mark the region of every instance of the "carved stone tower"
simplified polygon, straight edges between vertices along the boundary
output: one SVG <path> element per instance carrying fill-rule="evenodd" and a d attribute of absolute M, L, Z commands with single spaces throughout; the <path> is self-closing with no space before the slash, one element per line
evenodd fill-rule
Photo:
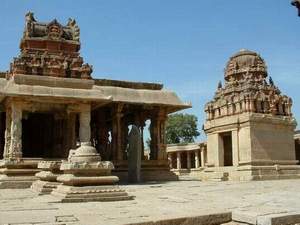
<path fill-rule="evenodd" d="M 20 45 L 21 50 L 21 54 L 13 60 L 11 64 L 10 73 L 11 75 L 18 74 L 40 75 L 45 76 L 71 78 L 91 79 L 92 67 L 88 64 L 84 64 L 79 52 L 80 48 L 80 43 L 79 36 L 80 30 L 74 19 L 69 19 L 67 25 L 63 26 L 55 19 L 49 23 L 41 23 L 36 21 L 32 13 L 30 12 L 26 14 L 25 20 L 25 28 Z"/>
<path fill-rule="evenodd" d="M 266 81 L 268 75 L 266 64 L 259 54 L 248 50 L 242 50 L 231 57 L 226 67 L 224 76 L 225 80 L 224 85 L 220 82 L 218 86 L 213 100 L 206 104 L 205 109 L 207 117 L 204 129 L 207 136 L 207 145 L 208 149 L 207 156 L 208 161 L 207 166 L 212 168 L 221 167 L 223 168 L 221 175 L 222 179 L 269 179 L 278 178 L 289 174 L 278 172 L 278 166 L 275 168 L 273 165 L 280 165 L 280 170 L 284 170 L 286 165 L 296 165 L 294 143 L 293 136 L 296 122 L 291 113 L 292 100 L 288 96 L 281 94 L 280 90 L 274 83 L 271 77 Z M 214 170 L 207 168 L 206 171 Z"/>

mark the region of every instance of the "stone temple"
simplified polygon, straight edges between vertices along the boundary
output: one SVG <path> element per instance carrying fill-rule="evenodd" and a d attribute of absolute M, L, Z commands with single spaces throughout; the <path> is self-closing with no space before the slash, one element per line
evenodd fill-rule
<path fill-rule="evenodd" d="M 132 82 L 92 78 L 93 67 L 84 61 L 80 54 L 80 30 L 75 20 L 70 18 L 66 25 L 62 25 L 56 20 L 46 23 L 37 22 L 32 13 L 27 13 L 25 28 L 20 44 L 20 54 L 12 60 L 9 71 L 1 73 L 0 84 L 1 107 L 0 120 L 0 155 L 4 157 L 0 162 L 0 187 L 28 187 L 38 178 L 33 175 L 42 170 L 46 170 L 44 174 L 39 175 L 46 180 L 51 180 L 60 174 L 60 181 L 72 185 L 84 185 L 83 179 L 76 178 L 76 174 L 87 176 L 94 174 L 93 178 L 89 179 L 88 185 L 97 183 L 95 176 L 101 174 L 109 175 L 112 170 L 112 180 L 117 181 L 115 175 L 126 181 L 128 174 L 128 157 L 127 150 L 129 126 L 134 124 L 142 134 L 145 127 L 145 121 L 150 120 L 150 159 L 145 161 L 142 152 L 141 171 L 141 180 L 176 179 L 176 175 L 172 174 L 169 170 L 166 152 L 165 135 L 165 123 L 168 114 L 191 106 L 181 101 L 174 92 L 165 90 L 161 84 L 151 83 Z M 104 166 L 106 170 L 98 173 L 96 168 Z M 81 167 L 87 169 L 85 172 L 76 171 Z M 60 167 L 61 159 L 68 160 Z"/>
<path fill-rule="evenodd" d="M 274 83 L 271 77 L 266 81 L 268 75 L 266 64 L 262 57 L 255 52 L 247 50 L 242 50 L 231 56 L 226 66 L 224 77 L 224 84 L 219 83 L 215 94 L 213 100 L 207 103 L 205 107 L 207 118 L 204 126 L 204 130 L 207 135 L 207 157 L 206 168 L 200 173 L 203 180 L 209 179 L 226 180 L 252 180 L 269 179 L 292 178 L 298 177 L 300 172 L 300 168 L 297 164 L 295 152 L 294 135 L 294 130 L 296 126 L 296 122 L 291 112 L 292 102 L 291 98 L 281 93 L 279 89 Z"/>

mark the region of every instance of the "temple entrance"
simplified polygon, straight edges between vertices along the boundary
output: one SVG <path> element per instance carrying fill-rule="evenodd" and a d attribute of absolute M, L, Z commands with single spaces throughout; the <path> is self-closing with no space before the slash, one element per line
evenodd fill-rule
<path fill-rule="evenodd" d="M 66 124 L 65 119 L 57 119 L 53 113 L 29 113 L 24 115 L 22 122 L 22 145 L 23 157 L 36 158 L 61 158 L 65 157 L 64 145 L 67 135 Z"/>
<path fill-rule="evenodd" d="M 224 159 L 224 166 L 233 166 L 232 149 L 232 137 L 231 132 L 226 132 L 221 135 L 223 142 Z"/>

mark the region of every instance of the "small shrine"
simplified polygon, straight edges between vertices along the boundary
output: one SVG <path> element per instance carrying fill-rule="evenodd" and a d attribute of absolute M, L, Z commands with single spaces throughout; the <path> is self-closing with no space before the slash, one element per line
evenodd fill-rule
<path fill-rule="evenodd" d="M 268 73 L 266 64 L 262 57 L 255 52 L 247 50 L 242 50 L 230 57 L 227 64 L 224 75 L 225 81 L 218 84 L 216 92 L 212 101 L 208 102 L 205 107 L 206 119 L 204 130 L 207 136 L 207 167 L 202 174 L 204 179 L 211 177 L 218 179 L 232 179 L 249 180 L 283 178 L 294 178 L 300 171 L 299 166 L 296 166 L 295 149 L 293 136 L 296 123 L 291 111 L 292 105 L 292 99 L 282 93 L 270 76 L 267 82 Z"/>

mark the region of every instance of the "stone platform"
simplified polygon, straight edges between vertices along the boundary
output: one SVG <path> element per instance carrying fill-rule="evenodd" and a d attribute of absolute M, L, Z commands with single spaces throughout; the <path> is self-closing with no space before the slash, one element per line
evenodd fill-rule
<path fill-rule="evenodd" d="M 27 159 L 29 160 L 24 160 L 20 162 L 1 160 L 0 161 L 0 189 L 9 188 L 17 189 L 24 188 L 29 188 L 32 184 L 35 181 L 39 179 L 34 175 L 39 172 L 41 170 L 37 169 L 37 165 L 38 161 Z"/>
<path fill-rule="evenodd" d="M 182 181 L 119 186 L 129 194 L 137 196 L 133 201 L 103 202 L 61 203 L 56 203 L 56 198 L 51 195 L 39 195 L 30 189 L 17 190 L 5 189 L 0 191 L 0 224 L 7 224 L 22 225 L 26 224 L 45 225 L 71 224 L 94 225 L 156 225 L 160 224 L 169 225 L 220 224 L 231 219 L 230 225 L 239 224 L 275 225 L 280 224 L 293 224 L 300 223 L 300 194 L 299 190 L 300 180 L 277 180 L 275 181 L 263 181 L 237 182 L 233 181 L 219 182 Z"/>
<path fill-rule="evenodd" d="M 62 174 L 61 173 L 60 169 L 61 161 L 58 160 L 54 161 L 42 161 L 38 163 L 38 168 L 44 171 L 42 171 L 34 175 L 38 178 L 40 179 L 32 183 L 31 188 L 36 191 L 40 194 L 49 194 L 61 183 L 57 182 L 57 177 Z"/>

